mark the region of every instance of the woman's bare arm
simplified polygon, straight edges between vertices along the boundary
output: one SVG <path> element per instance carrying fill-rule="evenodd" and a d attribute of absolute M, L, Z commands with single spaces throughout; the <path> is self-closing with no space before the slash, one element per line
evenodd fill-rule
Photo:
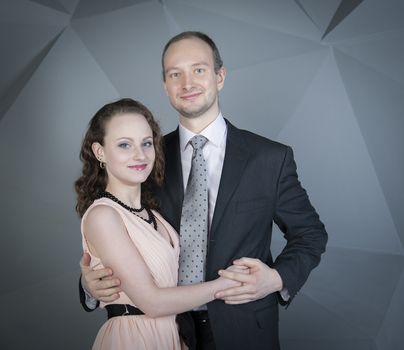
<path fill-rule="evenodd" d="M 216 292 L 234 286 L 236 282 L 221 278 L 200 284 L 165 288 L 159 288 L 155 283 L 146 264 L 138 250 L 130 238 L 127 232 L 121 217 L 113 208 L 106 206 L 97 206 L 89 212 L 84 223 L 84 231 L 89 247 L 93 254 L 100 258 L 104 266 L 108 266 L 114 271 L 114 275 L 120 279 L 121 283 L 120 287 L 129 297 L 137 307 L 150 317 L 158 317 L 181 313 L 212 301 Z"/>

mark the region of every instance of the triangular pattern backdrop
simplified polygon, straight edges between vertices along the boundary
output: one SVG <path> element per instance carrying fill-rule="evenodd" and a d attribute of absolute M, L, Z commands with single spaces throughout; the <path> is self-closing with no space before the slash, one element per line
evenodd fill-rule
<path fill-rule="evenodd" d="M 74 210 L 75 198 L 73 183 L 81 171 L 78 155 L 81 140 L 89 119 L 100 106 L 121 96 L 139 99 L 149 106 L 166 133 L 177 126 L 177 117 L 164 94 L 161 79 L 160 55 L 164 44 L 173 35 L 184 30 L 201 30 L 212 36 L 222 53 L 228 75 L 220 98 L 224 115 L 238 126 L 290 145 L 294 148 L 300 177 L 329 232 L 329 245 L 323 260 L 289 308 L 281 311 L 281 345 L 284 350 L 397 350 L 403 347 L 404 303 L 404 137 L 404 3 L 399 0 L 250 0 L 195 0 L 0 0 L 0 91 L 1 229 L 2 265 L 0 340 L 0 349 L 81 349 L 90 347 L 98 329 L 107 316 L 100 310 L 88 315 L 81 309 L 78 299 L 79 260 L 81 255 L 79 220 Z M 280 233 L 274 236 L 276 250 L 282 249 L 283 239 Z"/>

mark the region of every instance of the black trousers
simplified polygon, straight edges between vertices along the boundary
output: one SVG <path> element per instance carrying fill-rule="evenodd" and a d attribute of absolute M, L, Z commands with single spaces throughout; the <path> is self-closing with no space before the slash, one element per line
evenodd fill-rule
<path fill-rule="evenodd" d="M 206 311 L 190 311 L 191 315 L 194 321 L 196 338 L 196 350 L 214 350 L 216 349 L 209 319 L 208 312 Z"/>
<path fill-rule="evenodd" d="M 214 350 L 216 349 L 213 335 L 207 311 L 192 311 L 177 315 L 177 321 L 179 328 L 180 335 L 183 339 L 187 345 L 190 350 Z"/>

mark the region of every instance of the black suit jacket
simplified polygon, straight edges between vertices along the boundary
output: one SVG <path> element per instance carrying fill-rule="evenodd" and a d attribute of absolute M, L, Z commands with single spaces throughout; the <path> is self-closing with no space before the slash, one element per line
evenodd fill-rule
<path fill-rule="evenodd" d="M 218 278 L 217 271 L 232 264 L 233 260 L 242 257 L 258 258 L 278 271 L 290 295 L 289 303 L 306 280 L 310 272 L 319 262 L 327 241 L 327 234 L 305 191 L 299 183 L 292 151 L 289 147 L 237 128 L 227 122 L 228 130 L 225 156 L 216 204 L 208 240 L 206 280 Z M 227 305 L 219 299 L 208 304 L 208 310 L 217 349 L 278 349 L 278 295 L 272 294 L 260 300 L 240 305 Z M 179 129 L 165 136 L 166 172 L 165 183 L 158 193 L 161 203 L 161 213 L 179 233 L 182 204 L 184 193 L 179 143 Z M 272 226 L 274 221 L 284 234 L 286 245 L 282 252 L 274 261 L 271 251 Z"/>

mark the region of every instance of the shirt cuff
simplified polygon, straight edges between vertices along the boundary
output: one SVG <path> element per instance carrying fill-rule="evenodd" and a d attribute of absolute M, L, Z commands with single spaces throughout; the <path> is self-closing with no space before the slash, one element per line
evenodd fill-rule
<path fill-rule="evenodd" d="M 282 298 L 285 302 L 288 302 L 290 298 L 290 295 L 287 289 L 285 288 L 284 288 L 279 292 Z M 87 298 L 87 293 L 86 296 Z M 87 304 L 87 301 L 86 302 Z"/>
<path fill-rule="evenodd" d="M 96 309 L 97 307 L 97 299 L 95 298 L 83 287 L 83 290 L 85 294 L 85 303 L 88 308 L 92 310 Z"/>

